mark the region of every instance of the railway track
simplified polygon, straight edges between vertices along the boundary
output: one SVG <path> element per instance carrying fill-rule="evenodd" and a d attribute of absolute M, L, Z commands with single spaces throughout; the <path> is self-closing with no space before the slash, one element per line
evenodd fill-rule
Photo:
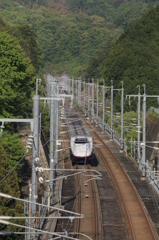
<path fill-rule="evenodd" d="M 80 239 L 89 239 L 96 240 L 100 239 L 100 230 L 98 205 L 97 192 L 95 182 L 94 180 L 88 181 L 91 179 L 91 175 L 86 177 L 81 174 L 64 180 L 63 190 L 62 197 L 62 205 L 64 205 L 66 210 L 73 210 L 79 213 L 84 214 L 84 219 L 75 219 L 73 223 L 69 222 L 66 220 L 58 220 L 57 226 L 56 228 L 56 232 L 61 232 L 65 229 L 70 235 Z M 72 168 L 82 171 L 83 169 L 83 165 L 76 165 Z M 90 165 L 86 165 L 85 168 L 87 171 L 87 175 L 92 174 L 88 171 L 91 169 Z M 72 162 L 67 161 L 65 167 L 70 169 L 70 163 Z M 75 208 L 73 207 L 75 203 Z"/>
<path fill-rule="evenodd" d="M 84 219 L 81 220 L 79 219 L 76 224 L 76 232 L 81 233 L 77 236 L 81 239 L 85 239 L 85 235 L 87 235 L 90 239 L 95 240 L 96 240 L 100 239 L 101 233 L 100 234 L 99 214 L 99 204 L 96 187 L 95 180 L 91 180 L 91 176 L 92 174 L 90 170 L 91 170 L 91 166 L 89 165 L 85 165 L 85 169 L 87 173 L 87 177 L 85 177 L 78 175 L 77 178 L 77 186 L 79 186 L 78 198 L 77 211 L 82 214 L 84 214 Z M 83 166 L 81 165 L 76 165 L 75 168 L 81 170 L 79 169 L 83 170 Z"/>
<path fill-rule="evenodd" d="M 89 239 L 96 240 L 100 239 L 100 235 L 99 212 L 99 204 L 95 180 L 91 180 L 92 176 L 91 167 L 90 165 L 76 165 L 72 166 L 71 162 L 67 159 L 64 163 L 64 168 L 70 168 L 78 170 L 82 172 L 84 166 L 86 171 L 87 169 L 87 176 L 84 176 L 86 173 L 73 176 L 70 178 L 64 180 L 63 188 L 62 193 L 62 205 L 64 205 L 65 209 L 72 211 L 72 210 L 79 213 L 84 214 L 84 219 L 75 219 L 72 224 L 68 223 L 66 220 L 58 221 L 56 231 L 59 232 L 66 230 L 70 235 L 80 239 Z M 75 113 L 72 117 L 76 124 L 77 122 Z M 66 145 L 62 147 L 68 147 L 68 143 L 64 143 Z M 66 174 L 69 174 L 68 170 Z M 74 172 L 69 172 L 72 173 Z"/>
<path fill-rule="evenodd" d="M 105 174 L 100 184 L 101 189 L 99 188 L 97 194 L 97 187 L 95 181 L 90 181 L 85 184 L 85 180 L 89 180 L 90 177 L 77 178 L 73 176 L 69 179 L 64 180 L 63 194 L 62 199 L 62 205 L 68 210 L 72 210 L 76 196 L 80 180 L 81 182 L 77 197 L 75 211 L 84 214 L 85 218 L 83 219 L 77 220 L 73 223 L 63 220 L 58 221 L 56 232 L 61 232 L 65 231 L 72 232 L 74 237 L 78 237 L 80 239 L 84 239 L 86 234 L 90 239 L 112 239 L 149 239 L 159 239 L 153 227 L 152 223 L 138 194 L 128 177 L 122 169 L 119 163 L 107 147 L 104 141 L 99 137 L 97 133 L 91 131 L 93 138 L 101 142 L 103 146 L 95 151 L 104 164 L 100 166 L 101 170 Z M 117 199 L 117 197 L 108 196 L 108 185 L 105 181 L 105 175 L 108 174 L 113 180 L 115 187 L 117 190 L 121 205 Z M 111 216 L 106 216 L 110 209 L 109 210 L 108 199 L 111 203 L 113 198 L 111 213 L 113 213 L 113 219 L 112 223 L 108 221 L 103 224 L 100 221 L 99 213 L 100 211 L 106 220 Z M 105 193 L 102 193 L 103 206 L 100 206 L 98 196 L 100 191 Z M 67 169 L 71 168 L 71 162 L 66 160 L 65 166 Z M 120 214 L 120 205 L 125 214 Z M 106 231 L 101 230 L 101 225 L 105 226 Z M 88 171 L 91 166 L 88 165 L 86 167 Z M 111 227 L 112 231 L 110 235 L 108 233 Z M 84 166 L 78 165 L 79 170 Z M 122 221 L 123 215 L 126 220 Z M 90 123 L 86 125 L 90 127 Z M 73 167 L 77 169 L 77 165 Z M 106 191 L 103 191 L 104 187 Z M 116 234 L 113 234 L 116 230 Z M 123 234 L 124 231 L 127 232 Z"/>
<path fill-rule="evenodd" d="M 122 175 L 119 163 L 115 163 L 116 160 L 105 144 L 105 142 L 99 137 L 97 133 L 91 131 L 92 137 L 102 143 L 102 147 L 96 150 L 97 154 L 102 160 L 112 179 L 118 191 L 118 196 L 120 196 L 121 205 L 124 210 L 126 218 L 124 223 L 122 219 L 124 215 L 120 214 L 120 205 L 117 200 L 114 201 L 114 197 L 106 195 L 108 191 L 107 190 L 110 184 L 104 183 L 105 175 L 99 185 L 94 182 L 96 181 L 90 181 L 86 184 L 84 184 L 87 179 L 88 181 L 90 177 L 82 177 L 81 183 L 77 198 L 75 211 L 84 214 L 85 218 L 74 222 L 67 225 L 67 221 L 63 220 L 58 222 L 56 231 L 61 232 L 65 230 L 71 233 L 71 235 L 79 238 L 80 239 L 86 239 L 85 235 L 92 239 L 107 239 L 116 239 L 158 239 L 156 233 L 151 226 L 151 223 L 140 198 L 136 192 L 137 197 L 131 193 L 133 186 L 131 187 L 127 182 L 127 175 L 122 179 Z M 66 210 L 72 210 L 72 206 L 74 205 L 75 195 L 76 190 L 78 189 L 80 178 L 73 177 L 69 180 L 66 180 L 67 184 L 64 182 L 62 205 L 64 205 Z M 104 203 L 104 209 L 101 203 L 98 198 L 99 192 L 101 190 L 96 188 L 100 186 L 103 190 L 104 186 L 106 189 L 106 194 L 101 198 Z M 105 209 L 109 207 L 108 201 L 112 201 L 113 200 L 112 209 Z M 75 165 L 74 168 L 82 169 L 84 165 Z M 106 220 L 102 225 L 102 221 L 100 214 L 103 215 Z M 112 222 L 108 220 L 108 212 L 111 212 L 111 218 Z M 68 164 L 68 168 L 71 168 L 71 163 L 69 160 L 66 165 Z M 91 166 L 87 164 L 85 169 L 89 170 Z M 102 170 L 106 175 L 106 171 L 104 170 L 104 166 L 101 166 Z M 102 230 L 103 224 L 106 230 Z M 143 207 L 139 207 L 138 204 L 142 206 Z M 144 215 L 147 217 L 146 221 Z M 136 203 L 139 201 L 141 203 Z M 99 213 L 101 209 L 101 213 Z M 128 231 L 126 230 L 128 227 Z"/>
<path fill-rule="evenodd" d="M 129 239 L 140 239 L 138 240 L 146 239 L 150 240 L 151 239 L 158 239 L 158 237 L 151 221 L 148 215 L 144 205 L 141 200 L 140 197 L 132 183 L 125 172 L 123 170 L 120 164 L 119 163 L 108 148 L 104 141 L 101 138 L 95 131 L 91 131 L 94 141 L 96 140 L 98 141 L 102 144 L 101 148 L 96 150 L 98 154 L 103 161 L 117 189 L 119 198 L 122 204 L 123 209 L 125 213 L 127 226 L 128 226 L 130 237 Z M 91 125 L 87 123 L 86 122 L 87 127 L 92 130 Z"/>

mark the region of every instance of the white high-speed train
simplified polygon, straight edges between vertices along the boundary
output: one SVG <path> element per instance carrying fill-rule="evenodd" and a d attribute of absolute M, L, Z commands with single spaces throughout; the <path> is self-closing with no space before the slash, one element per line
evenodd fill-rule
<path fill-rule="evenodd" d="M 87 129 L 85 125 L 83 120 L 79 118 L 79 115 L 75 114 L 68 117 L 67 115 L 67 119 L 69 118 L 68 122 L 70 137 L 70 155 L 72 162 L 73 166 L 76 163 L 81 163 L 90 162 L 92 159 L 94 154 L 93 151 L 93 139 L 91 135 Z"/>

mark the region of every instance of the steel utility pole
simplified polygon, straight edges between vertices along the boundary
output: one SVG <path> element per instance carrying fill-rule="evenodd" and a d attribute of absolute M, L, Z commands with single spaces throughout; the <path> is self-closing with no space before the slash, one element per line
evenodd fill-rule
<path fill-rule="evenodd" d="M 92 119 L 94 119 L 94 79 L 92 77 Z"/>
<path fill-rule="evenodd" d="M 103 131 L 105 131 L 105 83 L 103 79 Z"/>
<path fill-rule="evenodd" d="M 131 138 L 131 158 L 132 156 L 132 136 Z"/>
<path fill-rule="evenodd" d="M 113 102 L 112 98 L 113 100 L 113 91 L 121 91 L 121 137 L 120 142 L 121 150 L 125 149 L 124 148 L 124 144 L 123 129 L 123 121 L 124 105 L 124 94 L 123 81 L 121 81 L 122 85 L 122 88 L 120 89 L 113 89 L 113 86 L 111 86 L 111 133 L 113 133 L 113 110 L 112 108 Z"/>
<path fill-rule="evenodd" d="M 90 87 L 89 78 L 88 80 L 88 112 L 89 114 L 90 106 L 89 100 L 90 94 Z"/>
<path fill-rule="evenodd" d="M 55 122 L 54 124 L 55 119 L 54 115 L 56 114 L 54 114 L 55 108 L 54 110 L 55 106 L 54 107 L 55 103 L 55 100 L 51 99 L 50 104 L 50 186 L 51 198 L 52 200 L 53 188 L 54 171 L 53 169 L 55 168 L 54 164 L 55 166 L 54 153 L 54 126 Z M 51 88 L 51 92 L 50 96 L 51 98 L 55 96 L 55 88 L 54 83 L 52 83 Z"/>
<path fill-rule="evenodd" d="M 137 162 L 139 163 L 139 167 L 141 167 L 140 164 L 141 163 L 140 160 L 141 160 L 140 157 L 140 109 L 141 101 L 141 97 L 143 97 L 143 95 L 140 95 L 140 86 L 139 85 L 136 87 L 139 87 L 139 91 L 138 95 L 126 95 L 126 97 L 129 97 L 129 102 L 130 100 L 131 96 L 132 97 L 136 98 L 134 97 L 138 97 L 138 103 L 137 107 L 138 111 L 138 127 L 137 125 L 138 129 L 138 157 Z M 129 104 L 130 106 L 130 103 Z"/>
<path fill-rule="evenodd" d="M 99 102 L 98 101 L 99 91 L 98 78 L 97 80 L 97 105 L 96 112 L 97 110 L 96 114 L 97 120 L 98 118 L 98 108 Z"/>
<path fill-rule="evenodd" d="M 135 138 L 134 140 L 134 159 L 136 159 L 136 153 L 135 155 L 136 151 L 135 147 L 136 143 Z"/>
<path fill-rule="evenodd" d="M 38 167 L 39 163 L 39 99 L 40 99 L 38 95 L 35 95 L 33 98 L 33 117 L 34 121 L 33 134 L 33 142 L 32 159 L 32 203 L 32 216 L 35 217 L 36 217 L 37 210 L 37 206 L 36 204 L 38 200 L 38 171 L 36 171 L 36 167 Z M 35 238 L 35 231 L 32 231 L 31 236 L 31 237 Z"/>
<path fill-rule="evenodd" d="M 80 87 L 79 79 L 75 81 L 77 81 L 77 105 L 80 106 L 80 89 L 79 91 Z"/>
<path fill-rule="evenodd" d="M 111 138 L 113 138 L 113 80 L 111 80 Z"/>
<path fill-rule="evenodd" d="M 37 209 L 36 202 L 37 204 L 38 194 L 38 189 L 37 185 L 38 181 L 38 173 L 35 169 L 39 162 L 39 99 L 40 99 L 38 95 L 37 95 L 33 97 L 33 117 L 34 121 L 33 136 L 33 146 L 32 163 L 32 202 L 34 202 L 32 205 L 32 210 L 33 216 L 36 215 Z"/>
<path fill-rule="evenodd" d="M 74 97 L 74 79 L 72 77 L 72 94 Z"/>
<path fill-rule="evenodd" d="M 31 217 L 32 216 L 31 212 L 31 208 L 32 194 L 32 187 L 30 183 L 29 190 L 29 217 Z M 31 226 L 32 228 L 31 222 L 31 218 L 29 218 L 28 224 L 29 222 L 28 226 L 29 224 L 29 229 L 30 229 Z M 30 230 L 29 230 L 27 235 L 27 240 L 30 240 Z"/>
<path fill-rule="evenodd" d="M 81 78 L 79 78 L 79 105 L 81 108 L 81 90 L 82 92 L 81 85 Z"/>
<path fill-rule="evenodd" d="M 147 175 L 146 174 L 146 168 L 145 170 L 146 166 L 145 164 L 146 162 L 146 145 L 145 147 L 146 143 L 146 86 L 147 85 L 143 84 L 144 89 L 143 100 L 143 139 L 142 154 L 142 161 L 143 169 L 142 173 L 143 171 L 143 176 Z"/>
<path fill-rule="evenodd" d="M 85 78 L 84 80 L 84 114 L 86 112 L 85 109 L 85 98 L 86 100 L 85 91 Z"/>
<path fill-rule="evenodd" d="M 138 100 L 138 159 L 137 157 L 138 161 L 137 159 L 138 164 L 140 161 L 140 86 L 139 85 L 136 87 L 139 87 Z"/>
<path fill-rule="evenodd" d="M 76 102 L 78 106 L 78 80 L 76 80 Z"/>
<path fill-rule="evenodd" d="M 122 90 L 121 95 L 121 148 L 123 151 L 124 147 L 124 141 L 123 126 L 123 120 L 124 106 L 124 94 L 123 81 L 121 81 L 122 85 L 122 87 L 121 92 Z"/>
<path fill-rule="evenodd" d="M 55 129 L 56 133 L 55 142 L 56 143 L 55 146 L 55 156 L 56 166 L 58 163 L 58 150 L 57 152 L 58 148 L 57 141 L 59 137 L 58 138 L 59 133 L 58 135 L 59 129 L 59 102 L 60 101 L 56 100 L 56 120 Z M 57 83 L 56 87 L 57 91 L 56 89 L 56 94 L 59 95 L 59 88 Z"/>
<path fill-rule="evenodd" d="M 143 136 L 142 151 L 142 158 L 143 170 L 142 168 L 143 176 L 147 175 L 146 174 L 146 99 L 149 98 L 159 98 L 159 95 L 146 95 L 146 86 L 147 85 L 143 84 L 144 89 L 143 100 Z"/>
<path fill-rule="evenodd" d="M 140 92 L 140 87 L 139 85 L 136 87 L 139 87 L 139 91 L 138 95 L 126 95 L 126 97 L 129 97 L 129 102 L 130 100 L 130 98 L 133 97 L 138 97 L 138 108 L 137 106 L 138 112 L 138 127 L 137 125 L 138 129 L 138 159 L 137 161 L 139 164 L 140 169 L 142 169 L 140 155 L 140 107 L 141 97 L 144 97 L 144 95 L 141 95 Z M 145 159 L 146 153 L 144 148 L 142 148 L 142 164 L 144 164 L 143 155 L 143 151 L 145 155 L 144 157 Z M 145 136 L 146 130 L 147 129 L 144 129 L 143 134 L 144 135 L 143 138 L 144 139 L 146 140 L 146 134 Z M 143 117 L 143 122 L 144 126 L 146 124 L 145 121 L 146 121 Z M 143 176 L 146 174 L 142 171 Z M 144 106 L 144 111 L 146 111 L 146 109 Z M 146 113 L 143 113 L 144 117 Z M 145 130 L 145 134 L 144 132 Z M 130 106 L 130 103 L 129 104 Z"/>
<path fill-rule="evenodd" d="M 68 80 L 68 91 L 70 95 L 70 77 Z"/>

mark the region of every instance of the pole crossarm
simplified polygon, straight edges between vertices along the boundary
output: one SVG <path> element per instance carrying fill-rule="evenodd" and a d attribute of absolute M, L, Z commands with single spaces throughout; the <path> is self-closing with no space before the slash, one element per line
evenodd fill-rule
<path fill-rule="evenodd" d="M 40 97 L 40 100 L 54 100 L 58 101 L 62 100 L 64 106 L 65 98 L 65 97 L 60 98 L 62 97 Z M 67 95 L 66 94 L 66 96 L 67 96 Z"/>
<path fill-rule="evenodd" d="M 57 97 L 40 97 L 40 100 L 63 100 L 65 98 L 63 97 L 64 98 Z M 66 96 L 67 96 L 67 95 L 66 94 Z"/>
<path fill-rule="evenodd" d="M 69 98 L 70 97 L 72 101 L 74 97 L 74 95 L 61 94 L 57 95 L 54 96 L 59 97 L 57 96 L 61 97 L 65 97 L 63 98 L 68 97 Z"/>
<path fill-rule="evenodd" d="M 30 123 L 31 124 L 31 128 L 32 132 L 33 130 L 34 119 L 19 119 L 5 118 L 0 118 L 0 122 L 2 122 L 2 127 L 5 121 L 6 122 L 15 122 L 20 123 L 21 122 L 26 123 Z"/>
<path fill-rule="evenodd" d="M 138 97 L 138 94 L 130 94 L 126 95 L 126 99 L 128 96 L 129 98 L 132 97 Z M 143 97 L 145 95 L 141 95 L 140 93 L 140 97 Z M 147 96 L 147 95 L 146 94 L 146 96 Z"/>
<path fill-rule="evenodd" d="M 154 98 L 152 97 L 156 98 L 159 98 L 159 95 L 146 95 L 146 99 L 148 97 L 152 98 L 150 97 Z"/>

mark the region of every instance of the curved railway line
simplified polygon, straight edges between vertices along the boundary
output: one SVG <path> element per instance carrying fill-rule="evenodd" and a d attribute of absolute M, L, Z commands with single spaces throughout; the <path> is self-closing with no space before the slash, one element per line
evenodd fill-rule
<path fill-rule="evenodd" d="M 158 239 L 158 237 L 151 221 L 145 208 L 145 207 L 142 202 L 139 195 L 136 190 L 131 181 L 127 175 L 124 171 L 119 163 L 108 148 L 106 144 L 105 143 L 95 131 L 92 131 L 91 133 L 95 142 L 97 140 L 102 144 L 101 148 L 96 150 L 103 161 L 115 185 L 118 192 L 118 195 L 123 207 L 125 214 L 131 240 L 132 239 L 140 239 L 138 240 L 146 239 L 150 240 L 151 239 Z M 87 123 L 85 124 L 89 127 L 88 128 L 92 130 L 91 125 Z"/>
<path fill-rule="evenodd" d="M 68 231 L 70 235 L 80 239 L 91 239 L 96 240 L 100 239 L 104 240 L 131 239 L 143 240 L 159 239 L 157 233 L 146 209 L 136 189 L 132 183 L 127 173 L 122 168 L 118 160 L 114 156 L 107 146 L 105 140 L 99 136 L 98 131 L 92 130 L 92 125 L 86 121 L 85 125 L 89 128 L 93 138 L 93 142 L 101 143 L 101 147 L 96 149 L 97 163 L 91 167 L 89 164 L 85 165 L 85 169 L 89 172 L 88 176 L 83 176 L 87 174 L 83 174 L 69 177 L 64 180 L 62 198 L 62 204 L 66 210 L 72 210 L 72 206 L 76 203 L 74 210 L 84 215 L 84 219 L 77 219 L 73 222 L 69 222 L 65 220 L 59 220 L 57 224 L 56 231 L 59 232 Z M 94 167 L 94 169 L 99 168 L 102 175 L 102 181 L 96 182 L 95 180 L 91 180 L 91 171 L 88 171 Z M 82 171 L 84 165 L 79 165 L 71 166 L 71 162 L 67 157 L 63 163 L 65 169 L 78 169 Z M 72 171 L 66 173 L 72 173 Z"/>

